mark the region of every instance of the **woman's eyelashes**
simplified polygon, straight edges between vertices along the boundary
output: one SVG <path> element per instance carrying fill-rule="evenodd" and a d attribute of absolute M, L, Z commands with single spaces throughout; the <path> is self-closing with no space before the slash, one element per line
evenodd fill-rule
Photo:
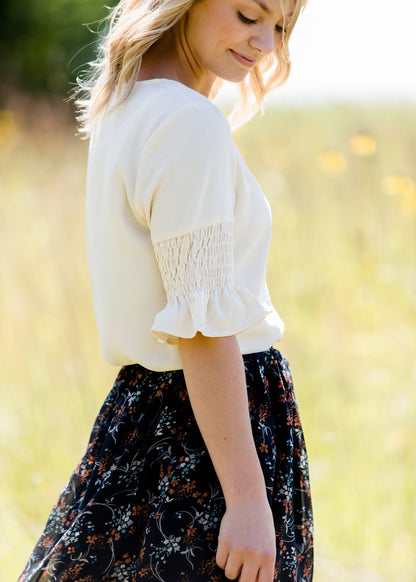
<path fill-rule="evenodd" d="M 248 25 L 256 24 L 258 21 L 258 19 L 251 19 L 249 18 L 239 11 L 238 16 L 241 22 Z M 281 33 L 286 32 L 286 30 L 280 25 L 276 25 L 275 28 L 276 32 Z"/>
<path fill-rule="evenodd" d="M 246 24 L 255 24 L 257 21 L 257 19 L 251 19 L 247 17 L 242 13 L 240 12 L 238 12 L 238 16 L 241 21 Z"/>

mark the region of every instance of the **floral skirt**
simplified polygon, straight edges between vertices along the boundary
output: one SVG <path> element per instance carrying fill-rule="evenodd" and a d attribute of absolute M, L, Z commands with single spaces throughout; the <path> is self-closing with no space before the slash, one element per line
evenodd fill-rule
<path fill-rule="evenodd" d="M 45 528 L 18 582 L 154 582 L 226 582 L 224 571 L 217 566 L 215 559 L 219 526 L 226 506 L 221 488 L 191 408 L 182 371 L 154 372 L 137 365 L 130 365 L 122 368 L 95 422 L 86 452 L 54 507 Z M 274 581 L 279 582 L 311 582 L 313 566 L 313 522 L 306 450 L 288 363 L 277 350 L 273 349 L 244 357 L 252 429 L 275 521 L 277 554 Z"/>

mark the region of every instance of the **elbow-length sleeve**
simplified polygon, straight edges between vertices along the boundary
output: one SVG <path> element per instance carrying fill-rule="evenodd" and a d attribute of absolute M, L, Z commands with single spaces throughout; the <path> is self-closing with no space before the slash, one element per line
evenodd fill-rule
<path fill-rule="evenodd" d="M 155 317 L 151 330 L 161 342 L 176 344 L 179 337 L 190 338 L 201 332 L 204 336 L 217 337 L 238 334 L 266 317 L 270 311 L 268 306 L 263 305 L 247 287 L 236 284 L 234 276 L 235 260 L 233 231 L 234 220 L 236 160 L 234 146 L 228 122 L 211 103 L 182 109 L 170 117 L 153 133 L 140 160 L 137 191 L 145 195 L 145 212 L 151 235 L 152 244 L 166 295 L 166 305 Z"/>

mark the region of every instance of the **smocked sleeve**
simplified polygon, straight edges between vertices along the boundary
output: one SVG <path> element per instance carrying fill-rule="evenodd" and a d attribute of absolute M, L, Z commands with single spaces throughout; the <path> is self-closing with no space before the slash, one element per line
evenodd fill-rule
<path fill-rule="evenodd" d="M 151 330 L 161 342 L 176 344 L 179 337 L 192 338 L 199 330 L 204 336 L 217 337 L 238 334 L 268 316 L 269 308 L 261 303 L 249 289 L 234 281 L 234 219 L 236 160 L 234 147 L 228 122 L 213 105 L 206 106 L 194 107 L 177 113 L 166 121 L 151 138 L 141 159 L 141 184 L 146 184 L 145 207 L 155 255 L 166 294 L 166 305 L 155 317 Z"/>

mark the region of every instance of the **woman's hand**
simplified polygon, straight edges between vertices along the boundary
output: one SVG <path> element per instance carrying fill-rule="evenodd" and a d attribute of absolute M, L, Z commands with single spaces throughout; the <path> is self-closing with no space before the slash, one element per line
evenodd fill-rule
<path fill-rule="evenodd" d="M 266 497 L 264 500 L 253 500 L 241 501 L 235 504 L 227 505 L 227 509 L 221 522 L 216 559 L 218 566 L 225 570 L 225 576 L 231 580 L 239 578 L 239 582 L 273 582 L 273 578 L 276 552 L 275 532 L 272 513 Z"/>
<path fill-rule="evenodd" d="M 233 580 L 240 575 L 240 582 L 272 582 L 275 557 L 275 533 L 272 514 L 267 499 L 265 482 L 253 438 L 250 422 L 247 391 L 243 359 L 235 336 L 210 338 L 197 334 L 193 339 L 180 339 L 179 345 L 189 397 L 198 424 L 220 482 L 226 503 L 226 510 L 221 523 L 217 556 L 217 564 L 224 569 L 226 577 Z"/>

